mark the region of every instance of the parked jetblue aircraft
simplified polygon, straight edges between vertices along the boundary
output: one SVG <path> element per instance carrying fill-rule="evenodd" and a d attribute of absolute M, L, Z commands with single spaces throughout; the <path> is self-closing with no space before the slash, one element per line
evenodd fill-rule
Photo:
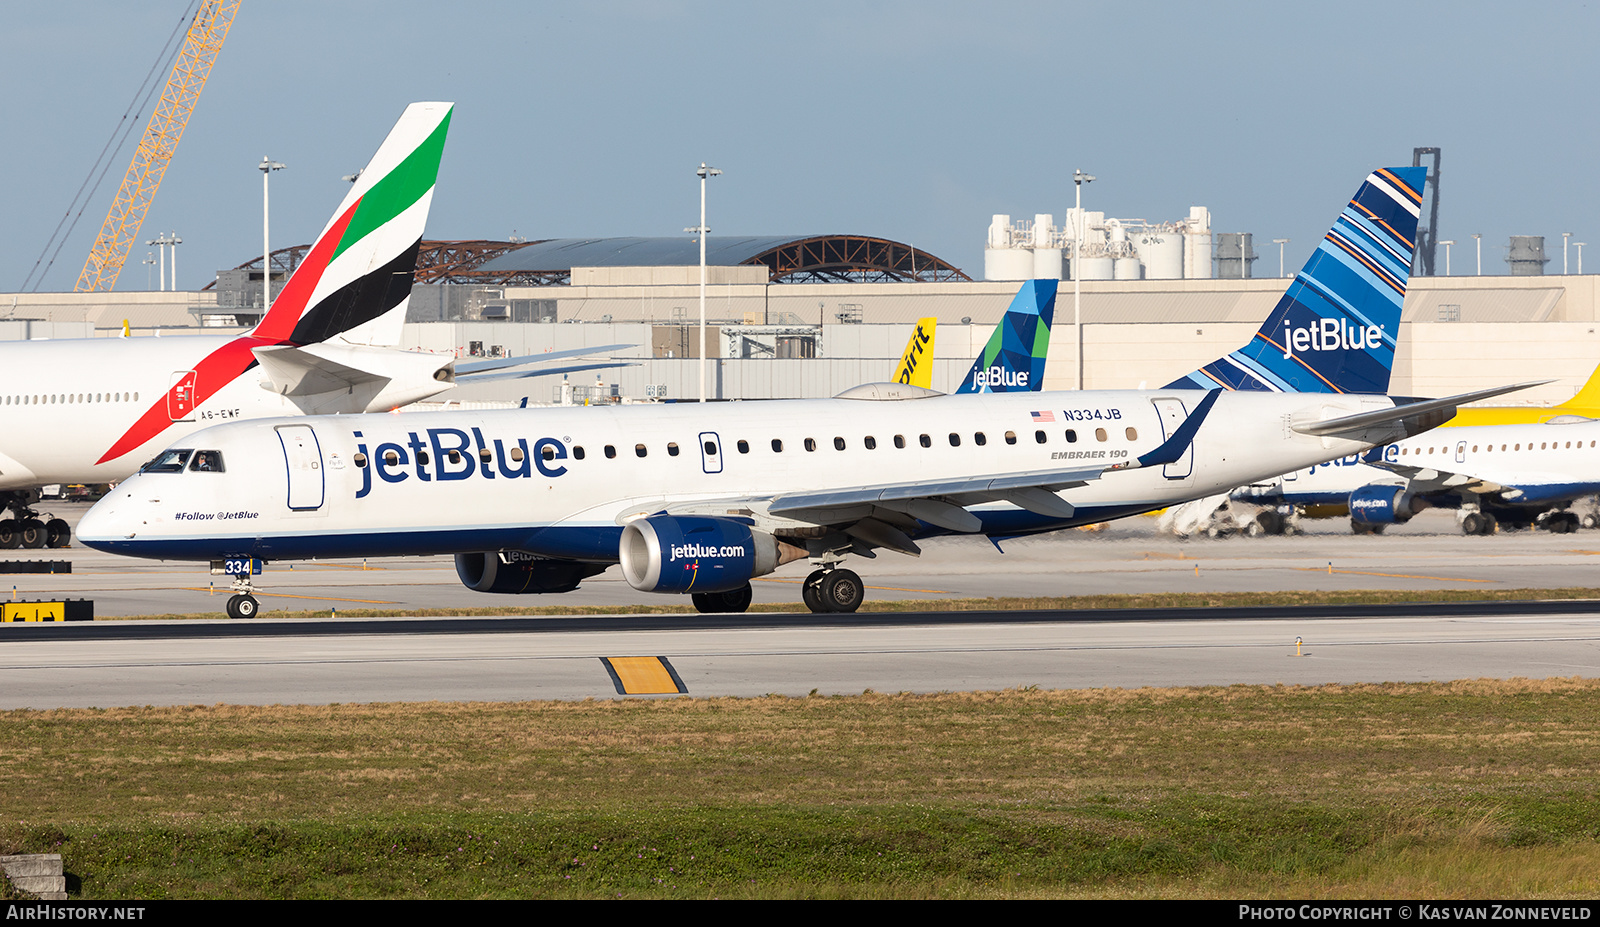
<path fill-rule="evenodd" d="M 1451 417 L 1456 405 L 1517 389 L 1509 387 L 1400 406 L 1386 396 L 1348 395 L 1386 381 L 1400 301 L 1391 284 L 1415 233 L 1421 177 L 1402 167 L 1371 174 L 1293 288 L 1289 312 L 1276 312 L 1243 356 L 1261 340 L 1285 355 L 1267 389 L 1213 389 L 1199 397 L 1183 388 L 942 396 L 891 384 L 861 386 L 831 400 L 539 409 L 257 421 L 223 425 L 191 436 L 97 504 L 80 523 L 81 540 L 97 549 L 134 556 L 205 561 L 236 578 L 228 614 L 242 618 L 256 613 L 251 576 L 265 560 L 450 553 L 465 586 L 490 593 L 563 592 L 618 562 L 632 587 L 651 592 L 689 593 L 702 611 L 743 611 L 751 600 L 750 580 L 798 558 L 814 564 L 801 596 L 814 611 L 854 611 L 864 598 L 861 578 L 841 565 L 851 553 L 872 559 L 879 548 L 915 555 L 925 536 L 975 532 L 1002 539 L 1138 514 L 1422 432 Z M 1238 386 L 1207 366 L 1218 386 Z M 1300 382 L 1322 393 L 1294 392 Z"/>

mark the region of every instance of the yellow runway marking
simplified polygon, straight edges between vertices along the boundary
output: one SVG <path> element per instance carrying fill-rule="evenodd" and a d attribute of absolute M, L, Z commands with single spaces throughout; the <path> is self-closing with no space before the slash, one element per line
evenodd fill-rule
<path fill-rule="evenodd" d="M 618 694 L 687 694 L 687 690 L 665 657 L 617 657 L 613 658 L 600 658 L 612 680 Z"/>
<path fill-rule="evenodd" d="M 1321 573 L 1373 576 L 1455 582 L 1478 583 L 1497 583 L 1501 581 L 1490 579 L 1446 577 L 1419 575 L 1336 569 L 1329 570 L 1325 567 L 1296 567 L 1297 570 Z"/>
<path fill-rule="evenodd" d="M 400 604 L 399 602 L 387 600 L 373 600 L 324 596 L 302 595 L 282 593 L 273 593 L 261 591 L 251 593 L 257 597 L 277 597 L 323 601 L 350 602 L 362 604 Z M 201 592 L 212 591 L 205 588 L 195 587 L 181 587 L 190 591 Z M 232 593 L 229 588 L 224 587 L 215 591 L 225 594 Z"/>

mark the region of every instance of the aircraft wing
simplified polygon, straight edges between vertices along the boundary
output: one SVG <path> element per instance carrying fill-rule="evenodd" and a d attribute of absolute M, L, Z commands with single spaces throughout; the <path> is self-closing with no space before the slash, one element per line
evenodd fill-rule
<path fill-rule="evenodd" d="M 1339 437 L 1375 445 L 1422 433 L 1440 425 L 1454 416 L 1458 406 L 1551 382 L 1546 380 L 1527 382 L 1424 401 L 1318 421 L 1292 422 L 1290 428 L 1299 433 L 1321 437 Z"/>
<path fill-rule="evenodd" d="M 1405 479 L 1408 490 L 1414 493 L 1423 494 L 1445 491 L 1463 491 L 1479 494 L 1493 493 L 1513 488 L 1506 485 L 1487 479 L 1431 467 L 1418 467 L 1379 460 L 1365 462 L 1370 466 L 1391 472 Z"/>

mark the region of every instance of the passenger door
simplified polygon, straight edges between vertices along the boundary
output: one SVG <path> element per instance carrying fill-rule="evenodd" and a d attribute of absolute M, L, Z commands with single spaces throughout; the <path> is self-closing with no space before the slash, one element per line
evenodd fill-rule
<path fill-rule="evenodd" d="M 292 511 L 314 511 L 321 508 L 325 494 L 325 477 L 319 443 L 310 425 L 284 425 L 276 428 L 284 454 L 288 482 L 287 505 Z"/>

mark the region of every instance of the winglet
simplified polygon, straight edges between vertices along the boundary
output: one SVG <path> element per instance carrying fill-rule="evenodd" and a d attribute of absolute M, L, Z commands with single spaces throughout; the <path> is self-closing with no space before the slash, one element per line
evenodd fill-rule
<path fill-rule="evenodd" d="M 1161 466 L 1174 463 L 1183 457 L 1199 428 L 1221 394 L 1222 390 L 1212 390 L 1198 403 L 1195 409 L 1164 443 L 1150 452 L 1137 458 L 1140 467 Z"/>
<path fill-rule="evenodd" d="M 1192 388 L 1325 393 L 1387 393 L 1401 315 L 1413 255 L 1426 167 L 1381 168 L 1369 175 L 1277 304 L 1267 320 L 1247 345 L 1169 384 L 1167 388 Z"/>

